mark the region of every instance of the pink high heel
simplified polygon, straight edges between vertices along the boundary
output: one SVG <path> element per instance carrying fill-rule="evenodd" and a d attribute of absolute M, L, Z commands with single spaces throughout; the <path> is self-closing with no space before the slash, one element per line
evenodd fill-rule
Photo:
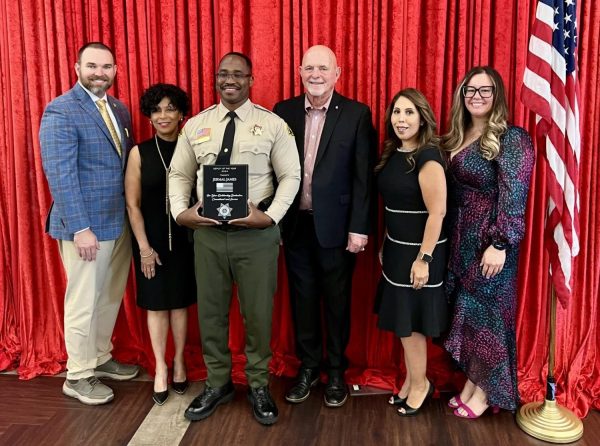
<path fill-rule="evenodd" d="M 456 417 L 467 419 L 476 419 L 483 415 L 487 410 L 491 409 L 493 415 L 499 414 L 500 410 L 500 406 L 490 406 L 483 411 L 480 415 L 475 414 L 467 405 L 463 403 L 463 404 L 454 410 L 453 413 Z M 459 410 L 460 407 L 468 414 L 466 416 L 460 413 Z"/>
<path fill-rule="evenodd" d="M 450 399 L 447 405 L 452 409 L 456 409 L 463 405 L 464 404 L 461 399 L 460 396 L 460 394 L 458 394 L 456 395 Z"/>

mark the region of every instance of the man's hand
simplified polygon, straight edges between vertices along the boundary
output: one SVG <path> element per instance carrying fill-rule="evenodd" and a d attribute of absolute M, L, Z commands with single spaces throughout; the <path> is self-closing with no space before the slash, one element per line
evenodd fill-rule
<path fill-rule="evenodd" d="M 357 253 L 364 250 L 369 238 L 364 237 L 354 234 L 350 233 L 348 236 L 348 242 L 346 250 L 347 250 L 353 253 Z"/>
<path fill-rule="evenodd" d="M 74 235 L 74 244 L 78 251 L 79 256 L 85 261 L 96 261 L 96 252 L 100 249 L 100 245 L 95 235 L 92 230 L 89 228 Z"/>
<path fill-rule="evenodd" d="M 200 216 L 198 211 L 201 206 L 201 202 L 197 202 L 195 205 L 180 213 L 177 217 L 176 221 L 178 224 L 195 230 L 201 227 L 206 226 L 212 226 L 222 224 L 218 221 Z"/>
<path fill-rule="evenodd" d="M 229 223 L 230 225 L 239 226 L 250 228 L 261 229 L 266 228 L 273 225 L 273 220 L 265 213 L 260 210 L 248 199 L 248 204 L 250 212 L 248 216 L 244 218 L 231 220 Z"/>

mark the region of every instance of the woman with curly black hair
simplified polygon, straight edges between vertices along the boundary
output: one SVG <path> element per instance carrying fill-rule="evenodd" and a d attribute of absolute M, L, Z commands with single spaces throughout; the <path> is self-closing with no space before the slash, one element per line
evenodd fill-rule
<path fill-rule="evenodd" d="M 155 84 L 146 90 L 141 99 L 141 111 L 150 121 L 156 132 L 152 138 L 134 147 L 130 152 L 125 179 L 126 204 L 132 229 L 135 236 L 133 253 L 137 283 L 137 305 L 147 310 L 147 323 L 156 364 L 153 399 L 156 404 L 162 405 L 168 397 L 168 368 L 165 358 L 167 337 L 170 325 L 175 348 L 172 388 L 176 393 L 183 394 L 187 389 L 188 385 L 183 354 L 187 331 L 187 307 L 196 302 L 193 246 L 188 236 L 187 229 L 176 224 L 171 217 L 169 209 L 167 172 L 177 141 L 180 125 L 189 110 L 189 100 L 187 94 L 177 86 L 168 84 Z"/>

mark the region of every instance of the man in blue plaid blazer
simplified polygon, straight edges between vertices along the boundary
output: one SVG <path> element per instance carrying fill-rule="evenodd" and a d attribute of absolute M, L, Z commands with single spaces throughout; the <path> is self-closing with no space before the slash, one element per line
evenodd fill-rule
<path fill-rule="evenodd" d="M 131 258 L 130 230 L 125 214 L 124 188 L 123 179 L 127 152 L 133 144 L 130 115 L 123 103 L 106 94 L 115 77 L 116 67 L 112 50 L 100 42 L 92 42 L 80 48 L 75 66 L 78 81 L 72 89 L 50 102 L 43 114 L 40 130 L 40 140 L 42 160 L 51 193 L 54 200 L 47 219 L 47 232 L 57 240 L 67 279 L 64 309 L 64 332 L 67 355 L 67 378 L 63 386 L 63 393 L 88 405 L 106 404 L 114 398 L 112 389 L 100 382 L 99 377 L 121 380 L 130 379 L 137 375 L 138 367 L 119 363 L 111 357 L 111 337 L 127 280 Z"/>

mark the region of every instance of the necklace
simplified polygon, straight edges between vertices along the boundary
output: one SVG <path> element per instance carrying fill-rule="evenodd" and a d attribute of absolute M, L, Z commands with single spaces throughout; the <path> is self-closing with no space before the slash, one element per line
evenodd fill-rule
<path fill-rule="evenodd" d="M 409 153 L 414 151 L 415 149 L 416 151 L 416 147 L 412 148 L 398 147 L 396 150 L 401 153 Z"/>
<path fill-rule="evenodd" d="M 165 195 L 165 199 L 166 213 L 168 221 L 168 239 L 169 251 L 172 251 L 172 236 L 171 219 L 169 213 L 170 209 L 169 192 L 169 181 L 168 174 L 169 170 L 165 162 L 159 146 L 158 139 L 156 135 L 154 137 L 157 150 L 164 168 L 165 172 L 165 188 L 166 192 Z"/>

